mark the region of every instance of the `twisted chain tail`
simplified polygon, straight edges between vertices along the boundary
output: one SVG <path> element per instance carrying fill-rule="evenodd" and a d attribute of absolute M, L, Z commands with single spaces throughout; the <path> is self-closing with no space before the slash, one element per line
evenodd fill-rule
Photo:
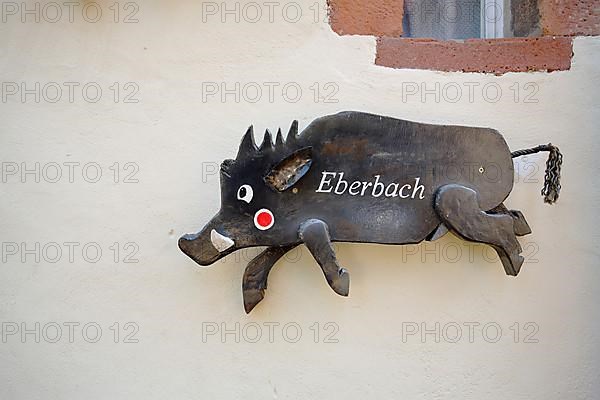
<path fill-rule="evenodd" d="M 544 184 L 541 193 L 544 197 L 544 202 L 550 204 L 555 203 L 558 199 L 561 188 L 560 181 L 561 168 L 563 157 L 558 148 L 550 143 L 546 145 L 541 145 L 528 149 L 518 150 L 511 153 L 512 158 L 513 158 L 545 151 L 550 152 L 546 165 Z"/>

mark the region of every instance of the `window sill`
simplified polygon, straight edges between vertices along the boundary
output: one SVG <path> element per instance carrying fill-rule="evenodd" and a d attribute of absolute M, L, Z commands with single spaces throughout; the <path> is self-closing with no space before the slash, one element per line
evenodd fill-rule
<path fill-rule="evenodd" d="M 381 37 L 377 39 L 377 53 L 375 64 L 382 66 L 395 68 L 423 69 L 445 71 L 480 72 L 500 74 L 508 72 L 547 71 L 569 70 L 571 65 L 572 49 L 572 39 L 568 37 L 554 37 L 546 36 L 535 38 L 477 39 L 470 39 L 463 41 L 441 41 L 430 39 L 418 39 Z"/>

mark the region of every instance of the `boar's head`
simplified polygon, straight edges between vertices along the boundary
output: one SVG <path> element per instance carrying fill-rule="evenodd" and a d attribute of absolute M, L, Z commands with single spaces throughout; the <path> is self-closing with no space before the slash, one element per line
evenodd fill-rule
<path fill-rule="evenodd" d="M 294 210 L 298 209 L 298 199 L 292 188 L 308 171 L 312 163 L 311 147 L 301 147 L 298 142 L 298 122 L 294 120 L 284 143 L 280 129 L 274 144 L 271 133 L 267 130 L 260 148 L 256 146 L 252 126 L 249 127 L 242 140 L 235 160 L 227 159 L 221 165 L 220 171 L 221 193 L 221 209 L 199 233 L 181 236 L 178 243 L 181 250 L 200 265 L 209 265 L 238 249 L 255 246 L 281 246 L 299 242 L 296 227 L 302 223 Z"/>

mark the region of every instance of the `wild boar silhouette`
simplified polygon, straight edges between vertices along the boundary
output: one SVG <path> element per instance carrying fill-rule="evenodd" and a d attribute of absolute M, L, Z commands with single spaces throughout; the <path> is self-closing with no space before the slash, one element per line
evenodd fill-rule
<path fill-rule="evenodd" d="M 244 135 L 235 160 L 227 159 L 220 165 L 221 209 L 199 233 L 181 236 L 178 243 L 181 250 L 200 265 L 208 265 L 239 249 L 255 246 L 269 246 L 250 262 L 245 271 L 242 285 L 245 309 L 248 314 L 263 298 L 269 272 L 277 260 L 294 247 L 304 243 L 320 266 L 330 287 L 338 294 L 347 297 L 349 290 L 349 274 L 337 261 L 331 242 L 354 242 L 388 244 L 415 244 L 425 240 L 435 240 L 450 231 L 466 240 L 489 244 L 496 250 L 507 274 L 517 276 L 524 260 L 516 237 L 532 233 L 521 211 L 509 210 L 502 204 L 513 188 L 514 170 L 512 158 L 542 151 L 550 151 L 542 193 L 547 203 L 556 202 L 560 189 L 559 181 L 562 156 L 557 147 L 549 144 L 511 153 L 503 137 L 495 129 L 460 126 L 432 125 L 359 112 L 348 111 L 317 118 L 298 135 L 298 121 L 293 122 L 285 140 L 279 129 L 274 142 L 268 129 L 259 149 L 255 143 L 252 125 Z"/>

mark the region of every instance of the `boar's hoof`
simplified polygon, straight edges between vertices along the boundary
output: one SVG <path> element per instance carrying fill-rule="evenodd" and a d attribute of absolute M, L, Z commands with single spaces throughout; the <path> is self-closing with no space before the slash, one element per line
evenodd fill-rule
<path fill-rule="evenodd" d="M 517 236 L 524 236 L 532 233 L 531 229 L 521 211 L 517 210 L 509 210 L 509 214 L 513 217 L 514 231 Z"/>
<path fill-rule="evenodd" d="M 254 288 L 250 289 L 244 289 L 243 293 L 245 313 L 249 314 L 257 304 L 263 300 L 264 296 L 264 289 L 259 289 Z"/>
<path fill-rule="evenodd" d="M 331 288 L 338 294 L 342 296 L 348 296 L 349 292 L 350 278 L 348 271 L 344 268 L 340 268 L 338 272 L 338 276 L 330 284 Z"/>
<path fill-rule="evenodd" d="M 501 250 L 496 250 L 503 265 L 504 265 L 506 274 L 510 276 L 517 276 L 519 273 L 521 268 L 524 261 L 524 257 L 517 254 L 509 254 Z"/>

